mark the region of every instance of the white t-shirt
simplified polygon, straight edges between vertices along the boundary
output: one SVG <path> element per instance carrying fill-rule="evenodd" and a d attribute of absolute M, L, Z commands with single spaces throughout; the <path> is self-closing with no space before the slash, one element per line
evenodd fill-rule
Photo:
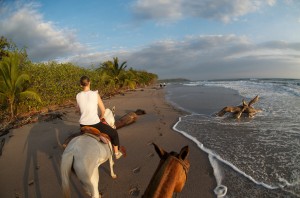
<path fill-rule="evenodd" d="M 81 115 L 79 122 L 80 124 L 85 125 L 92 125 L 96 124 L 100 122 L 100 119 L 98 115 L 98 91 L 85 91 L 87 92 L 82 91 L 76 95 L 77 105 L 78 105 L 80 109 Z"/>

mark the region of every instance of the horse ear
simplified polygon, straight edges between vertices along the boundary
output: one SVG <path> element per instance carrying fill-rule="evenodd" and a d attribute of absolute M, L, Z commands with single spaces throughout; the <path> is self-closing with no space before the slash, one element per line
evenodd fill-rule
<path fill-rule="evenodd" d="M 152 143 L 154 146 L 156 151 L 160 158 L 162 158 L 166 152 L 154 143 Z"/>
<path fill-rule="evenodd" d="M 180 152 L 179 157 L 180 159 L 185 160 L 187 157 L 189 153 L 189 148 L 190 147 L 186 146 L 182 148 Z"/>

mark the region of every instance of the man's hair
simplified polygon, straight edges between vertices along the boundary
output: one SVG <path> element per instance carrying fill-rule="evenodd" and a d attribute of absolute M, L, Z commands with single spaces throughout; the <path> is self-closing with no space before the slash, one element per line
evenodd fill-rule
<path fill-rule="evenodd" d="M 83 86 L 87 86 L 90 81 L 89 77 L 85 76 L 82 76 L 80 79 L 80 85 Z"/>

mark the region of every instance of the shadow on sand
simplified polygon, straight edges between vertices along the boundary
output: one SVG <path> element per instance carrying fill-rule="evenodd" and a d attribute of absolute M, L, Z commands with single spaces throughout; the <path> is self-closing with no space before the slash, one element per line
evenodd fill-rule
<path fill-rule="evenodd" d="M 69 119 L 67 111 L 66 115 L 62 119 L 64 120 L 57 119 L 35 123 L 29 132 L 26 140 L 23 145 L 18 145 L 23 147 L 22 151 L 26 151 L 26 157 L 24 169 L 23 182 L 24 197 L 27 198 L 34 197 L 38 198 L 47 197 L 62 197 L 60 169 L 61 156 L 63 152 L 61 144 L 68 136 L 79 131 L 78 119 L 72 119 L 72 121 L 63 121 Z M 85 193 L 83 192 L 79 182 L 75 179 L 71 179 L 71 190 L 76 192 L 76 196 L 81 197 L 85 197 Z"/>

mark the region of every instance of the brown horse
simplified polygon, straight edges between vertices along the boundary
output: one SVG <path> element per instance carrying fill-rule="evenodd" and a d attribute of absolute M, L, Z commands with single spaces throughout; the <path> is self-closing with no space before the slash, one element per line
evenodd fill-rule
<path fill-rule="evenodd" d="M 142 198 L 171 198 L 174 192 L 181 192 L 186 182 L 189 169 L 190 165 L 189 161 L 187 159 L 189 152 L 189 148 L 190 147 L 186 146 L 182 148 L 179 154 L 175 152 L 171 152 L 169 153 L 160 148 L 155 144 L 153 143 L 156 151 L 160 158 L 160 162 Z"/>

